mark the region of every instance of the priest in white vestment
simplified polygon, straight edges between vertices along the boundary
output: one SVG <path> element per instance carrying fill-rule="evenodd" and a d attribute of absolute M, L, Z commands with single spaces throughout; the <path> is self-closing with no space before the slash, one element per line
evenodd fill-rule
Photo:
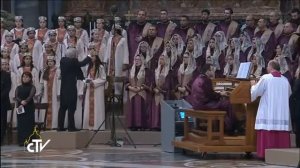
<path fill-rule="evenodd" d="M 290 148 L 290 136 L 291 124 L 289 106 L 289 98 L 291 94 L 291 90 L 290 85 L 288 81 L 280 72 L 280 66 L 276 61 L 272 60 L 268 63 L 267 71 L 268 69 L 268 74 L 263 75 L 257 83 L 251 81 L 252 86 L 251 89 L 251 100 L 253 101 L 260 97 L 260 100 L 255 123 L 255 130 L 257 130 L 257 156 L 262 159 L 265 158 L 265 149 L 276 148 Z"/>

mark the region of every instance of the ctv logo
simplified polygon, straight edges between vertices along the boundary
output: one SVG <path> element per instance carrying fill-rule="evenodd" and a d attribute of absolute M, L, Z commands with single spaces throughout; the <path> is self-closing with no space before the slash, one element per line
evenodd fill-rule
<path fill-rule="evenodd" d="M 26 146 L 27 151 L 31 153 L 37 153 L 42 152 L 43 149 L 48 145 L 51 140 L 49 138 L 43 145 L 43 141 L 41 137 L 36 128 L 35 126 L 33 133 L 29 136 L 29 137 L 26 141 L 25 139 L 24 146 Z M 32 137 L 35 135 L 35 136 L 33 139 Z"/>

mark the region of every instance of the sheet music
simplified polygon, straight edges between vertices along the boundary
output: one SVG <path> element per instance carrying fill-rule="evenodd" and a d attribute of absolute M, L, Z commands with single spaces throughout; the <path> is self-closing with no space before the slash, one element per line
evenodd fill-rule
<path fill-rule="evenodd" d="M 250 75 L 250 72 L 252 67 L 252 63 L 250 62 L 243 62 L 245 63 L 241 63 L 239 68 L 238 73 L 236 78 L 241 79 L 249 79 Z"/>

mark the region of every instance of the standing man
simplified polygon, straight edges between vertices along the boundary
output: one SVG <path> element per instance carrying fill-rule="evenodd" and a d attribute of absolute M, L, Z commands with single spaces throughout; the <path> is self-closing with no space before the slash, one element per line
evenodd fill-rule
<path fill-rule="evenodd" d="M 139 42 L 141 42 L 142 38 L 147 36 L 148 30 L 148 29 L 151 24 L 147 22 L 146 21 L 147 14 L 145 10 L 140 9 L 137 14 L 137 21 L 129 24 L 127 32 L 128 32 L 128 39 L 129 57 L 129 66 L 130 68 L 133 63 L 133 59 L 136 51 L 138 47 Z"/>
<path fill-rule="evenodd" d="M 190 20 L 188 16 L 184 15 L 183 14 L 180 18 L 180 25 L 177 25 L 177 26 L 174 31 L 173 34 L 179 34 L 182 38 L 184 42 L 187 42 L 188 38 L 193 37 L 195 33 L 195 30 L 190 25 Z"/>
<path fill-rule="evenodd" d="M 157 36 L 163 38 L 165 43 L 171 39 L 171 36 L 176 26 L 176 24 L 174 22 L 170 21 L 168 15 L 168 11 L 164 9 L 163 8 L 160 12 L 160 22 L 158 22 L 156 27 L 157 29 Z"/>
<path fill-rule="evenodd" d="M 208 9 L 205 9 L 201 11 L 202 17 L 202 21 L 199 23 L 195 25 L 195 30 L 196 34 L 199 34 L 202 38 L 204 44 L 208 44 L 208 42 L 211 38 L 212 36 L 216 31 L 216 25 L 209 20 L 210 12 Z"/>
<path fill-rule="evenodd" d="M 263 75 L 256 84 L 255 81 L 251 81 L 251 100 L 253 101 L 260 97 L 260 100 L 255 123 L 255 128 L 257 131 L 257 154 L 259 158 L 265 158 L 265 149 L 276 148 L 290 148 L 290 133 L 291 127 L 289 103 L 289 98 L 291 94 L 291 90 L 290 85 L 288 81 L 280 72 L 280 66 L 276 61 L 272 60 L 268 64 L 267 71 L 268 69 L 268 74 Z"/>
<path fill-rule="evenodd" d="M 2 64 L 6 63 L 6 64 L 8 63 L 3 61 L 6 61 L 1 59 L 1 146 L 3 143 L 4 137 L 6 132 L 7 120 L 7 111 L 10 107 L 10 103 L 9 94 L 11 87 L 11 79 L 10 74 L 2 69 Z"/>
<path fill-rule="evenodd" d="M 77 131 L 79 130 L 75 128 L 74 116 L 75 110 L 76 112 L 77 96 L 77 80 L 83 80 L 84 78 L 83 73 L 80 67 L 82 67 L 89 63 L 91 60 L 90 56 L 88 56 L 80 62 L 78 61 L 77 56 L 77 50 L 74 48 L 69 48 L 66 52 L 66 57 L 63 57 L 60 62 L 61 74 L 61 80 L 60 101 L 60 105 L 58 117 L 58 131 L 64 131 L 64 123 L 66 110 L 68 110 L 68 131 Z"/>
<path fill-rule="evenodd" d="M 228 40 L 234 37 L 239 37 L 239 25 L 236 21 L 232 20 L 232 16 L 233 12 L 232 8 L 225 8 L 224 13 L 225 18 L 218 26 L 218 31 L 223 31 L 225 35 L 227 40 Z"/>
<path fill-rule="evenodd" d="M 279 23 L 280 18 L 280 14 L 276 12 L 271 12 L 269 18 L 270 22 L 269 26 L 270 30 L 272 30 L 274 32 L 276 39 L 278 39 L 282 33 L 284 28 L 284 25 L 281 23 Z"/>
<path fill-rule="evenodd" d="M 251 40 L 254 36 L 254 33 L 256 26 L 255 20 L 253 15 L 249 15 L 247 16 L 245 21 L 246 21 L 244 25 L 241 27 L 241 31 L 244 32 L 244 31 L 247 32 L 250 37 Z"/>

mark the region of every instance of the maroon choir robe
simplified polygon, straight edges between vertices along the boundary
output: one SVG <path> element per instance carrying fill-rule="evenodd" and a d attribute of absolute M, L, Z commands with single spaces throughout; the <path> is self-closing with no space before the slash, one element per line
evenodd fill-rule
<path fill-rule="evenodd" d="M 191 94 L 185 98 L 187 102 L 189 102 L 193 107 L 193 109 L 198 110 L 219 110 L 226 111 L 225 120 L 225 131 L 230 132 L 231 132 L 235 129 L 234 125 L 236 122 L 236 118 L 232 110 L 232 107 L 229 100 L 225 99 L 222 99 L 221 95 L 215 92 L 214 93 L 212 82 L 210 78 L 209 78 L 205 75 L 199 75 L 194 81 L 192 85 L 191 92 Z"/>
<path fill-rule="evenodd" d="M 146 37 L 147 35 L 147 31 L 150 25 L 150 23 L 139 24 L 136 22 L 132 22 L 128 27 L 127 33 L 128 35 L 128 39 L 129 57 L 129 65 L 131 66 L 133 63 L 135 53 L 137 49 L 138 45 L 140 41 L 137 41 L 136 38 L 141 36 L 142 37 Z"/>
<path fill-rule="evenodd" d="M 235 38 L 239 37 L 239 24 L 235 21 L 231 20 L 230 22 L 223 21 L 219 23 L 218 27 L 218 31 L 223 31 L 225 35 L 227 40 L 232 39 L 230 38 L 237 37 Z"/>
<path fill-rule="evenodd" d="M 251 40 L 254 36 L 255 28 L 256 27 L 253 27 L 247 26 L 243 31 L 247 32 L 250 37 Z"/>
<path fill-rule="evenodd" d="M 177 26 L 173 32 L 173 34 L 178 34 L 183 38 L 181 39 L 185 42 L 187 42 L 188 35 L 191 36 L 195 33 L 193 28 L 188 27 L 182 28 L 179 26 Z"/>
<path fill-rule="evenodd" d="M 157 37 L 158 36 L 154 37 L 149 37 L 143 38 L 142 42 L 143 41 L 146 41 L 149 45 L 151 49 L 150 55 L 151 54 L 152 54 L 151 57 L 152 57 L 150 61 L 150 64 L 148 68 L 152 71 L 154 72 L 154 71 L 157 67 L 159 58 L 163 51 L 164 47 L 163 39 L 161 37 Z"/>
<path fill-rule="evenodd" d="M 278 39 L 281 35 L 282 34 L 284 25 L 282 24 L 278 24 L 280 23 L 274 24 L 270 23 L 269 25 L 269 29 L 273 31 L 275 35 L 275 38 Z"/>
<path fill-rule="evenodd" d="M 207 45 L 209 40 L 210 40 L 214 33 L 217 31 L 216 26 L 214 23 L 208 22 L 202 21 L 204 22 L 201 22 L 195 25 L 195 33 L 201 35 L 202 38 L 204 43 L 205 44 Z"/>
<path fill-rule="evenodd" d="M 262 54 L 265 60 L 266 66 L 267 67 L 268 62 L 273 59 L 275 54 L 274 53 L 276 46 L 276 41 L 275 34 L 268 29 L 264 31 L 258 31 L 255 33 L 255 37 L 260 38 L 261 38 L 263 42 L 265 45 L 264 50 Z"/>
<path fill-rule="evenodd" d="M 169 41 L 174 30 L 176 26 L 176 24 L 171 21 L 166 21 L 168 22 L 158 22 L 156 26 L 157 32 L 157 36 L 163 38 L 165 43 L 166 42 Z"/>

